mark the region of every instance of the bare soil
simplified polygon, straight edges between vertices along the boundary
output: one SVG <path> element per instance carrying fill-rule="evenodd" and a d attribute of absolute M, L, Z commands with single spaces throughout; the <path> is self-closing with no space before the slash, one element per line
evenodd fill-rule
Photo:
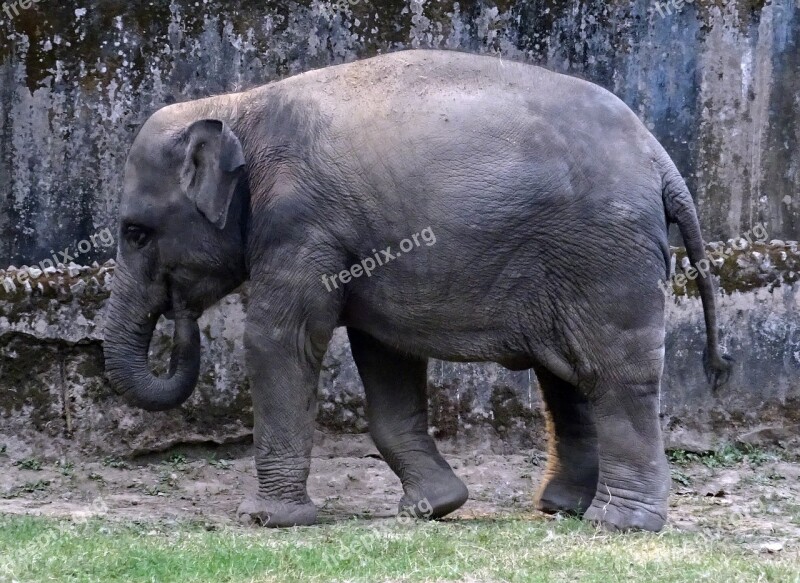
<path fill-rule="evenodd" d="M 114 520 L 160 523 L 198 521 L 210 528 L 236 523 L 235 511 L 242 498 L 256 487 L 254 463 L 247 447 L 220 449 L 191 448 L 133 460 L 57 460 L 15 459 L 12 451 L 0 453 L 0 513 L 21 514 L 78 519 L 99 516 Z M 763 553 L 800 553 L 800 458 L 777 449 L 753 459 L 748 458 L 719 466 L 717 460 L 674 463 L 668 528 L 725 538 Z M 353 518 L 381 520 L 393 516 L 402 491 L 399 482 L 364 435 L 329 440 L 316 448 L 309 481 L 310 495 L 320 509 L 320 522 L 344 521 Z M 548 519 L 533 509 L 533 501 L 545 464 L 544 452 L 533 450 L 523 455 L 501 455 L 473 448 L 469 454 L 443 448 L 447 458 L 471 491 L 470 500 L 448 520 L 524 513 L 536 521 Z"/>

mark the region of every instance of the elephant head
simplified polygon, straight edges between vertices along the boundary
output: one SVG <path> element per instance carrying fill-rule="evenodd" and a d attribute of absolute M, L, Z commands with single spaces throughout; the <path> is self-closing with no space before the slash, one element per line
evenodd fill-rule
<path fill-rule="evenodd" d="M 159 411 L 179 406 L 192 394 L 198 378 L 200 361 L 200 336 L 197 320 L 203 311 L 246 280 L 244 243 L 249 202 L 244 158 L 241 143 L 227 124 L 215 119 L 192 119 L 180 105 L 173 105 L 154 114 L 142 127 L 135 139 L 126 163 L 120 213 L 117 264 L 105 331 L 104 349 L 107 374 L 113 386 L 133 404 L 148 410 Z M 175 320 L 175 331 L 169 372 L 160 378 L 148 366 L 148 350 L 157 321 L 162 314 Z"/>

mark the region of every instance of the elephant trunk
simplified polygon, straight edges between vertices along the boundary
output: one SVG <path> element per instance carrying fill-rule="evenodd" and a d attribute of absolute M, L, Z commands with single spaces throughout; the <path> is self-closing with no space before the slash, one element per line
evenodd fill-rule
<path fill-rule="evenodd" d="M 111 384 L 133 405 L 149 411 L 162 411 L 177 407 L 187 400 L 195 388 L 199 374 L 200 356 L 200 339 L 199 328 L 196 318 L 176 311 L 173 345 L 168 374 L 162 377 L 156 376 L 151 370 L 148 363 L 148 352 L 155 326 L 163 310 L 149 311 L 142 293 L 136 293 L 137 286 L 123 269 L 118 269 L 108 313 L 104 342 L 105 367 Z"/>

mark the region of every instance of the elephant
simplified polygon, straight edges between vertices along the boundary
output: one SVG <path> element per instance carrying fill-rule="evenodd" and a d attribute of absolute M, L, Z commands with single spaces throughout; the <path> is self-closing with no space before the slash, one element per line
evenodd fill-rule
<path fill-rule="evenodd" d="M 406 50 L 306 72 L 245 91 L 168 105 L 152 113 L 136 134 L 126 160 L 119 212 L 119 249 L 103 344 L 109 383 L 133 405 L 153 412 L 177 407 L 193 393 L 200 364 L 199 315 L 246 281 L 249 295 L 243 340 L 254 413 L 253 444 L 259 486 L 237 509 L 240 520 L 273 527 L 314 524 L 317 511 L 307 492 L 320 365 L 334 330 L 346 326 L 354 361 L 364 385 L 369 432 L 380 453 L 403 485 L 399 511 L 437 519 L 461 507 L 469 495 L 427 431 L 427 362 L 432 358 L 457 362 L 494 362 L 515 371 L 533 369 L 541 389 L 549 432 L 548 462 L 536 505 L 544 513 L 569 512 L 610 530 L 659 530 L 665 525 L 670 478 L 659 421 L 659 395 L 665 352 L 665 282 L 670 276 L 669 224 L 677 224 L 694 268 L 708 263 L 691 193 L 666 151 L 622 100 L 595 84 L 524 63 L 454 51 Z M 714 283 L 707 273 L 696 279 L 706 323 L 705 371 L 716 387 L 729 377 L 732 360 L 719 349 Z M 148 366 L 148 346 L 161 315 L 175 321 L 169 372 L 158 377 Z"/>

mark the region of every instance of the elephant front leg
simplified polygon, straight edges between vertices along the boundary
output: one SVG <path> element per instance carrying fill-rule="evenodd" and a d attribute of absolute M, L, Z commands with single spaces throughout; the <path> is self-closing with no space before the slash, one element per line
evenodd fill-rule
<path fill-rule="evenodd" d="M 390 467 L 402 482 L 404 494 L 399 504 L 399 512 L 420 518 L 435 519 L 454 511 L 467 501 L 468 490 L 437 450 L 436 444 L 428 432 L 427 393 L 427 360 L 403 354 L 381 343 L 373 337 L 352 328 L 348 328 L 353 357 L 365 387 L 370 433 L 378 449 Z"/>
<path fill-rule="evenodd" d="M 252 393 L 254 416 L 254 452 L 258 483 L 257 493 L 240 504 L 237 514 L 240 520 L 271 527 L 310 525 L 316 521 L 316 508 L 308 496 L 306 484 L 309 473 L 316 409 L 315 397 L 322 358 L 334 326 L 303 317 L 287 318 L 285 313 L 273 318 L 269 312 L 257 308 L 249 313 L 245 337 L 246 359 Z M 283 308 L 291 310 L 291 304 L 287 302 Z M 251 298 L 251 306 L 259 302 Z"/>

